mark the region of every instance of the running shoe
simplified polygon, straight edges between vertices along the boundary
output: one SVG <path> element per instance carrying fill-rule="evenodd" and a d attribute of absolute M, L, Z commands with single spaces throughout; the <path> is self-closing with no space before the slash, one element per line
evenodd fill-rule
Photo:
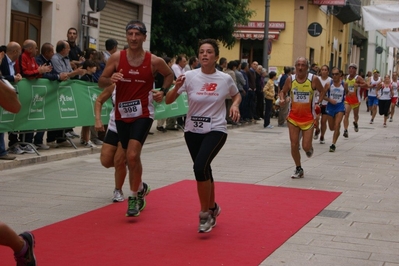
<path fill-rule="evenodd" d="M 139 202 L 138 197 L 129 196 L 128 201 L 128 208 L 126 214 L 127 217 L 136 217 L 140 215 L 140 213 Z"/>
<path fill-rule="evenodd" d="M 316 130 L 315 134 L 313 138 L 315 140 L 317 140 L 320 133 L 320 130 Z"/>
<path fill-rule="evenodd" d="M 355 132 L 358 132 L 359 131 L 358 124 L 355 122 L 353 122 Z"/>
<path fill-rule="evenodd" d="M 93 143 L 96 145 L 103 145 L 103 141 L 98 138 L 92 138 L 91 141 Z"/>
<path fill-rule="evenodd" d="M 55 141 L 51 141 L 53 142 L 47 142 L 48 146 L 52 148 L 58 148 L 59 146 L 57 142 Z"/>
<path fill-rule="evenodd" d="M 122 190 L 116 189 L 115 189 L 113 193 L 113 196 L 112 201 L 115 202 L 123 202 L 124 200 L 124 196 Z"/>
<path fill-rule="evenodd" d="M 393 122 L 393 118 L 391 116 L 389 119 L 389 122 Z"/>
<path fill-rule="evenodd" d="M 335 150 L 336 148 L 334 144 L 333 143 L 330 147 L 329 152 L 335 152 Z"/>
<path fill-rule="evenodd" d="M 12 154 L 16 154 L 19 155 L 25 153 L 25 152 L 20 145 L 16 145 L 8 149 L 8 152 Z"/>
<path fill-rule="evenodd" d="M 145 196 L 149 194 L 151 189 L 149 185 L 147 183 L 143 182 L 143 190 L 138 192 L 138 194 L 139 210 L 142 211 L 145 207 L 146 205 Z"/>
<path fill-rule="evenodd" d="M 199 223 L 198 232 L 201 233 L 206 233 L 211 231 L 213 227 L 214 222 L 215 224 L 214 219 L 210 213 L 208 212 L 203 212 L 201 211 L 199 215 Z"/>
<path fill-rule="evenodd" d="M 373 124 L 373 119 L 371 119 L 370 122 L 370 124 Z"/>
<path fill-rule="evenodd" d="M 386 123 L 384 123 L 383 126 L 385 129 L 387 127 Z"/>
<path fill-rule="evenodd" d="M 72 144 L 68 141 L 64 141 L 57 143 L 58 147 L 72 147 Z"/>
<path fill-rule="evenodd" d="M 348 138 L 348 130 L 345 129 L 343 135 L 345 138 Z"/>
<path fill-rule="evenodd" d="M 42 144 L 35 144 L 37 150 L 48 150 L 50 147 L 48 145 Z"/>
<path fill-rule="evenodd" d="M 70 132 L 66 132 L 65 135 L 66 137 L 71 138 L 78 138 L 81 136 L 73 131 L 68 131 Z"/>
<path fill-rule="evenodd" d="M 324 136 L 320 136 L 320 144 L 325 144 Z"/>
<path fill-rule="evenodd" d="M 93 148 L 98 147 L 94 144 L 93 144 L 90 140 L 83 145 L 87 148 Z"/>
<path fill-rule="evenodd" d="M 36 153 L 34 149 L 29 145 L 24 146 L 26 147 L 22 147 L 23 151 L 26 153 L 30 154 L 34 154 Z"/>
<path fill-rule="evenodd" d="M 216 225 L 216 217 L 220 215 L 221 211 L 221 210 L 220 206 L 216 203 L 215 204 L 215 208 L 213 209 L 209 209 L 209 211 L 213 219 L 212 227 L 215 227 Z"/>
<path fill-rule="evenodd" d="M 36 260 L 34 252 L 34 248 L 35 244 L 34 235 L 30 232 L 25 232 L 21 234 L 18 236 L 22 237 L 26 244 L 27 249 L 25 253 L 23 254 L 14 254 L 15 261 L 17 262 L 17 266 L 36 266 Z"/>
<path fill-rule="evenodd" d="M 296 179 L 303 178 L 304 176 L 304 171 L 301 167 L 300 169 L 296 169 L 294 173 L 291 177 L 292 179 Z"/>
<path fill-rule="evenodd" d="M 306 156 L 309 158 L 311 158 L 313 154 L 314 150 L 313 147 L 308 151 L 306 152 Z"/>

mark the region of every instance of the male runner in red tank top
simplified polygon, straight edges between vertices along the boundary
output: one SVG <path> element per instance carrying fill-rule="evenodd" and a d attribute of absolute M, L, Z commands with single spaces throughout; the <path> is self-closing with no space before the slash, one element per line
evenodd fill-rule
<path fill-rule="evenodd" d="M 154 114 L 153 100 L 160 102 L 166 93 L 165 90 L 171 86 L 173 81 L 173 72 L 162 58 L 155 56 L 143 49 L 143 43 L 146 41 L 147 33 L 145 25 L 140 21 L 130 21 L 126 27 L 126 35 L 128 46 L 126 50 L 120 51 L 111 55 L 101 76 L 98 85 L 106 90 L 110 90 L 108 95 L 112 95 L 112 84 L 116 83 L 115 117 L 118 135 L 126 155 L 126 159 L 129 169 L 129 178 L 131 194 L 128 200 L 128 208 L 126 216 L 131 217 L 139 216 L 141 210 L 143 210 L 146 204 L 144 197 L 149 193 L 150 188 L 147 184 L 142 182 L 142 166 L 140 157 L 142 148 L 153 122 Z M 164 76 L 164 82 L 161 91 L 153 90 L 154 77 L 158 72 Z"/>

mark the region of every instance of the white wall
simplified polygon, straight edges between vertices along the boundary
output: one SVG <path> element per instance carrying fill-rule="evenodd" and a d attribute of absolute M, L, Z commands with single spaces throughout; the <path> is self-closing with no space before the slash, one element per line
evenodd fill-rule
<path fill-rule="evenodd" d="M 42 2 L 42 15 L 41 38 L 41 43 L 48 42 L 52 43 L 54 46 L 60 40 L 66 40 L 67 36 L 67 30 L 71 27 L 78 29 L 79 37 L 83 36 L 85 28 L 81 24 L 81 18 L 82 10 L 87 16 L 87 12 L 91 11 L 89 4 L 89 0 L 38 0 Z M 0 0 L 0 45 L 9 43 L 11 16 L 11 0 Z M 150 42 L 152 2 L 151 0 L 125 0 L 125 1 L 137 4 L 142 6 L 139 12 L 139 19 L 143 21 L 148 27 L 148 35 L 146 43 L 144 45 L 144 49 L 149 50 L 150 46 Z M 97 44 L 99 39 L 99 29 L 97 28 L 89 27 L 89 35 L 97 39 Z M 89 15 L 93 17 L 99 18 L 99 12 Z M 80 39 L 78 37 L 78 42 L 80 45 Z"/>

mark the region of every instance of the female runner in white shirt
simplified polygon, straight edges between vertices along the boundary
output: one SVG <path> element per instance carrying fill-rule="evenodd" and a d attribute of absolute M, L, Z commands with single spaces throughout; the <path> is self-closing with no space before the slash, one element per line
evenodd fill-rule
<path fill-rule="evenodd" d="M 241 97 L 237 87 L 231 76 L 220 71 L 217 71 L 215 67 L 219 57 L 219 48 L 216 40 L 210 39 L 204 39 L 199 42 L 199 59 L 201 68 L 187 72 L 176 79 L 175 88 L 167 93 L 165 102 L 169 104 L 173 102 L 183 92 L 187 93 L 189 107 L 186 120 L 185 129 L 185 140 L 194 164 L 194 172 L 197 183 L 197 190 L 201 207 L 198 232 L 202 233 L 211 231 L 216 224 L 216 217 L 220 214 L 221 208 L 215 202 L 215 192 L 214 181 L 210 164 L 220 150 L 223 146 L 227 138 L 227 127 L 225 102 L 226 96 L 231 96 L 233 103 L 229 111 L 229 114 L 233 121 L 238 122 L 240 118 L 239 107 L 241 101 Z"/>

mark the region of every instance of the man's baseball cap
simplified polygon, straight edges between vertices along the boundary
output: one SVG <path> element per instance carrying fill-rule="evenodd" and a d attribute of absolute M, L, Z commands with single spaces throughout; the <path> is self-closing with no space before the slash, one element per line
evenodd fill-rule
<path fill-rule="evenodd" d="M 374 68 L 373 73 L 380 73 L 379 70 L 375 69 Z"/>
<path fill-rule="evenodd" d="M 358 68 L 357 64 L 353 63 L 352 62 L 349 66 L 349 68 L 352 67 L 356 69 Z"/>

